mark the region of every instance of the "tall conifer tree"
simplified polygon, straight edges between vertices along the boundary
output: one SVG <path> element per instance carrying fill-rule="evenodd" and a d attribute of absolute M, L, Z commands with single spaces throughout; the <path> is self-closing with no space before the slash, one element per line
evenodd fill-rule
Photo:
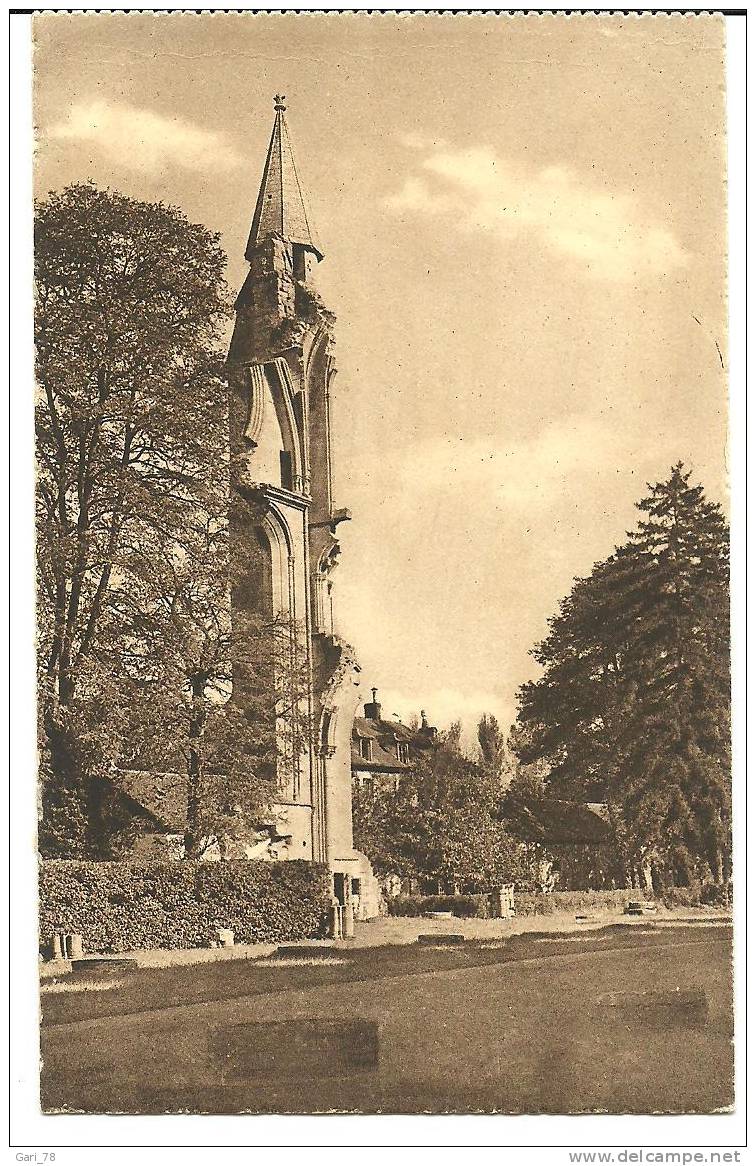
<path fill-rule="evenodd" d="M 719 884 L 728 876 L 730 856 L 730 792 L 728 531 L 719 506 L 706 500 L 701 486 L 690 485 L 690 475 L 679 462 L 666 481 L 655 484 L 637 505 L 643 517 L 622 547 L 575 585 L 550 623 L 549 635 L 533 652 L 545 671 L 539 681 L 524 686 L 520 694 L 520 754 L 523 761 L 549 760 L 551 786 L 569 796 L 601 799 L 607 803 L 617 842 L 617 881 L 635 880 L 638 871 L 653 869 L 657 881 L 672 879 L 683 882 L 703 873 Z"/>

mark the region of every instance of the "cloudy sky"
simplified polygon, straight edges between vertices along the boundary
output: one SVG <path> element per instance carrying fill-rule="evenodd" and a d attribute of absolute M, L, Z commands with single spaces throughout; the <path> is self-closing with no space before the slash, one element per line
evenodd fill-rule
<path fill-rule="evenodd" d="M 718 18 L 636 17 L 117 15 L 90 13 L 36 18 L 37 187 L 41 193 L 87 177 L 138 198 L 178 203 L 190 217 L 222 233 L 232 289 L 244 280 L 243 254 L 272 122 L 272 94 L 285 92 L 295 151 L 326 255 L 318 273 L 320 289 L 338 317 L 335 411 L 336 504 L 352 508 L 338 575 L 340 631 L 356 645 L 367 684 L 379 686 L 386 712 L 407 715 L 423 706 L 439 725 L 460 714 L 469 727 L 486 710 L 511 723 L 517 686 L 537 673 L 528 652 L 574 578 L 609 553 L 635 520 L 634 502 L 681 457 L 714 498 L 727 502 L 726 423 L 722 25 Z"/>

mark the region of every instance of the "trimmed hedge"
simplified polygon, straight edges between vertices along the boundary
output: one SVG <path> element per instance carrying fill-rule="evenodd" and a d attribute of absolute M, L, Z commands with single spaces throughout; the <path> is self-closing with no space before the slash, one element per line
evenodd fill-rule
<path fill-rule="evenodd" d="M 48 949 L 56 930 L 81 934 L 85 952 L 106 954 L 138 949 L 207 947 L 219 928 L 231 928 L 238 943 L 273 943 L 325 935 L 331 893 L 325 866 L 298 860 L 275 863 L 243 860 L 209 863 L 190 861 L 138 863 L 49 860 L 40 863 L 39 892 L 39 924 L 41 945 Z"/>
<path fill-rule="evenodd" d="M 731 888 L 727 886 L 716 886 L 710 883 L 696 883 L 688 887 L 670 887 L 656 894 L 630 889 L 571 891 L 544 893 L 515 893 L 515 910 L 517 915 L 545 915 L 560 912 L 580 911 L 586 909 L 612 911 L 623 910 L 630 901 L 659 902 L 668 908 L 696 906 L 731 906 Z"/>
<path fill-rule="evenodd" d="M 544 915 L 588 909 L 612 911 L 623 910 L 629 901 L 646 898 L 641 892 L 625 889 L 619 890 L 558 891 L 546 893 L 528 892 L 515 892 L 515 914 L 521 916 Z M 487 895 L 467 895 L 399 896 L 387 899 L 388 913 L 393 916 L 417 917 L 433 911 L 451 911 L 455 916 L 485 918 L 489 915 Z"/>
<path fill-rule="evenodd" d="M 515 913 L 522 916 L 554 914 L 560 912 L 581 911 L 587 909 L 610 911 L 622 911 L 630 901 L 644 901 L 647 897 L 642 891 L 628 889 L 609 890 L 557 891 L 546 893 L 514 892 Z"/>
<path fill-rule="evenodd" d="M 387 900 L 389 914 L 393 916 L 418 917 L 433 912 L 450 912 L 457 917 L 466 918 L 476 917 L 485 918 L 487 914 L 487 895 L 459 895 L 437 895 L 417 897 L 407 896 L 397 896 Z"/>
<path fill-rule="evenodd" d="M 732 902 L 731 887 L 697 883 L 689 887 L 673 887 L 661 892 L 656 898 L 636 889 L 535 892 L 514 892 L 515 914 L 519 916 L 536 916 L 587 911 L 621 912 L 632 901 L 658 901 L 668 908 L 695 906 L 729 906 Z M 441 895 L 418 897 L 403 895 L 387 899 L 388 914 L 393 916 L 418 917 L 433 911 L 450 911 L 457 917 L 488 917 L 488 895 Z"/>
<path fill-rule="evenodd" d="M 660 892 L 661 901 L 669 908 L 699 906 L 705 906 L 728 907 L 732 905 L 732 884 L 720 884 L 693 882 L 689 887 L 672 887 L 666 888 Z"/>

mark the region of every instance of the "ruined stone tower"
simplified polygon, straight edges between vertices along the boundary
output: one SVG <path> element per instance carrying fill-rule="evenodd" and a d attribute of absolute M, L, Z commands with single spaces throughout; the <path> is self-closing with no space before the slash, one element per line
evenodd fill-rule
<path fill-rule="evenodd" d="M 232 487 L 256 517 L 249 523 L 235 526 L 234 537 L 242 550 L 250 539 L 260 551 L 261 572 L 253 589 L 268 614 L 286 616 L 297 629 L 291 647 L 299 673 L 306 677 L 304 700 L 311 730 L 301 750 L 279 749 L 277 830 L 284 840 L 279 856 L 327 862 L 334 880 L 334 892 L 343 904 L 357 896 L 357 914 L 371 915 L 374 883 L 368 861 L 353 849 L 352 830 L 350 748 L 352 722 L 359 698 L 359 668 L 349 647 L 335 634 L 331 576 L 339 555 L 338 526 L 350 517 L 349 510 L 336 508 L 332 495 L 331 438 L 331 385 L 335 370 L 333 354 L 333 319 L 314 287 L 313 273 L 323 254 L 307 206 L 294 158 L 285 117 L 284 98 L 276 97 L 273 129 L 245 254 L 250 268 L 236 302 L 236 321 L 227 362 L 231 419 Z"/>

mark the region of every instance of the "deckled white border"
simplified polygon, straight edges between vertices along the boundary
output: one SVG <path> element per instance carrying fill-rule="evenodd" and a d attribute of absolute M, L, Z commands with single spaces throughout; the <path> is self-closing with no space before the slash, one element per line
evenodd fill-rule
<path fill-rule="evenodd" d="M 10 433 L 4 428 L 11 484 L 11 596 L 12 726 L 10 781 L 13 825 L 9 854 L 12 873 L 12 1144 L 28 1150 L 57 1150 L 56 1163 L 134 1162 L 134 1146 L 163 1147 L 161 1162 L 206 1163 L 206 1147 L 270 1146 L 261 1152 L 277 1161 L 303 1156 L 277 1147 L 326 1146 L 329 1162 L 355 1158 L 354 1146 L 437 1146 L 522 1147 L 515 1150 L 482 1150 L 485 1160 L 569 1162 L 568 1150 L 546 1151 L 545 1146 L 736 1146 L 744 1143 L 744 1043 L 741 1023 L 738 1050 L 738 1105 L 734 1115 L 682 1117 L 604 1116 L 576 1117 L 372 1117 L 160 1117 L 40 1116 L 37 1101 L 35 860 L 30 842 L 36 826 L 32 790 L 35 782 L 33 628 L 32 458 L 31 187 L 31 55 L 28 17 L 14 17 L 11 22 L 12 166 L 10 265 L 13 281 L 11 337 L 13 344 L 10 384 Z M 745 1001 L 745 918 L 743 888 L 745 841 L 745 577 L 745 20 L 727 17 L 727 54 L 730 260 L 729 275 L 732 494 L 735 639 L 734 647 L 736 846 L 739 859 L 736 922 L 736 986 L 740 1019 Z M 259 9 L 280 10 L 295 5 L 259 4 Z M 386 1151 L 358 1151 L 371 1161 Z M 453 4 L 438 0 L 433 10 L 454 8 Z M 394 4 L 394 10 L 412 10 L 409 4 Z M 160 5 L 147 2 L 137 7 L 152 10 Z M 434 1161 L 453 1152 L 433 1152 Z M 110 1148 L 67 1150 L 66 1146 Z M 103 9 L 86 1 L 79 7 Z"/>

